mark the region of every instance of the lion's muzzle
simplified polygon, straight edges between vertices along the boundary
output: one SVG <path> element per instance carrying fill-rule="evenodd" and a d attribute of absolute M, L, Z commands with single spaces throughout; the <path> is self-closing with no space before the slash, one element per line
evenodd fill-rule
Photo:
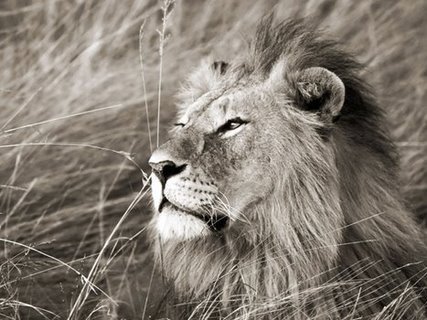
<path fill-rule="evenodd" d="M 157 222 L 159 232 L 167 232 L 167 237 L 172 238 L 172 234 L 186 235 L 191 234 L 192 238 L 197 232 L 201 234 L 222 229 L 228 221 L 228 217 L 223 214 L 219 214 L 215 207 L 216 200 L 218 199 L 219 192 L 214 182 L 209 179 L 203 172 L 192 167 L 190 163 L 176 160 L 161 147 L 156 150 L 150 158 L 149 163 L 153 170 L 152 183 L 152 188 L 153 200 L 155 208 L 158 213 Z M 181 231 L 182 227 L 187 231 Z"/>

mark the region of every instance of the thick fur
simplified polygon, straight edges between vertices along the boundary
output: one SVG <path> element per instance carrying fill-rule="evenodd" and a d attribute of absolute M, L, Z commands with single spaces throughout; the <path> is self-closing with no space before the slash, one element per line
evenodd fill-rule
<path fill-rule="evenodd" d="M 200 238 L 183 241 L 163 240 L 155 234 L 154 243 L 158 264 L 173 287 L 177 311 L 180 318 L 274 319 L 425 319 L 427 249 L 424 235 L 402 203 L 399 189 L 397 155 L 385 127 L 382 111 L 373 98 L 367 86 L 358 76 L 361 66 L 333 41 L 325 40 L 311 27 L 300 21 L 287 21 L 274 26 L 271 16 L 261 22 L 248 55 L 219 71 L 205 64 L 193 76 L 181 95 L 180 118 L 189 113 L 188 105 L 208 105 L 234 88 L 249 100 L 259 86 L 274 94 L 274 102 L 260 97 L 256 104 L 262 111 L 262 103 L 273 103 L 284 109 L 280 117 L 266 111 L 265 116 L 276 132 L 267 127 L 257 133 L 265 143 L 243 146 L 245 150 L 256 150 L 260 160 L 267 153 L 269 163 L 253 173 L 269 177 L 274 186 L 265 197 L 252 202 L 242 213 L 243 219 L 236 219 L 224 230 Z M 345 100 L 338 119 L 332 123 L 324 123 L 316 112 L 302 108 L 297 82 L 299 72 L 312 67 L 322 67 L 336 74 L 345 85 Z M 220 165 L 229 158 L 200 153 L 196 165 L 203 167 L 212 179 L 225 180 L 229 174 L 246 174 L 236 162 Z M 168 144 L 177 150 L 184 146 L 183 139 L 172 139 Z M 208 148 L 205 141 L 204 152 L 215 152 L 216 141 Z M 225 146 L 218 154 L 228 154 Z M 207 99 L 213 91 L 214 98 Z"/>

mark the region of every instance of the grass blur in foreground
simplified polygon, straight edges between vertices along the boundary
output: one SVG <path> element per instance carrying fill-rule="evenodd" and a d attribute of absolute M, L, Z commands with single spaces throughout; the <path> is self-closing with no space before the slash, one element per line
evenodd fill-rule
<path fill-rule="evenodd" d="M 154 315 L 165 291 L 159 274 L 154 272 L 145 229 L 151 214 L 147 183 L 149 171 L 146 162 L 153 148 L 167 138 L 167 128 L 174 115 L 174 96 L 186 74 L 206 55 L 212 55 L 218 59 L 229 60 L 243 51 L 260 17 L 273 8 L 278 18 L 310 16 L 310 20 L 340 40 L 368 66 L 365 77 L 375 88 L 381 104 L 389 116 L 391 128 L 402 155 L 402 184 L 405 197 L 418 215 L 426 215 L 427 169 L 426 151 L 427 117 L 424 107 L 426 98 L 427 23 L 424 19 L 427 7 L 424 0 L 355 2 L 335 1 L 226 1 L 125 1 L 109 0 L 75 1 L 71 0 L 17 1 L 0 2 L 0 140 L 0 243 L 0 319 L 113 319 L 122 316 L 139 319 Z"/>

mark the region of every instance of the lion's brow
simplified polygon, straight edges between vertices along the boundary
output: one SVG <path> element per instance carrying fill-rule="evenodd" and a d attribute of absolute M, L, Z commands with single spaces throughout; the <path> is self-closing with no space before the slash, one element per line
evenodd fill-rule
<path fill-rule="evenodd" d="M 211 106 L 214 101 L 216 101 L 222 97 L 228 90 L 224 88 L 220 88 L 222 89 L 218 89 L 210 91 L 204 94 L 200 97 L 193 103 L 191 107 L 191 111 L 194 112 L 199 113 L 204 111 Z"/>

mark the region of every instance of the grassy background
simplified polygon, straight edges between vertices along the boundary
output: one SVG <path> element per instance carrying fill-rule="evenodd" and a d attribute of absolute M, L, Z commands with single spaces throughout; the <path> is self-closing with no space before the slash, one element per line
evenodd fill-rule
<path fill-rule="evenodd" d="M 389 117 L 392 131 L 402 155 L 402 190 L 409 204 L 420 217 L 427 215 L 427 118 L 426 106 L 427 48 L 427 2 L 423 0 L 391 1 L 297 1 L 244 1 L 234 0 L 204 1 L 177 1 L 166 9 L 163 1 L 73 0 L 1 0 L 0 6 L 0 319 L 115 319 L 120 315 L 129 319 L 156 317 L 157 304 L 165 292 L 159 275 L 154 273 L 144 229 L 151 216 L 149 196 L 141 196 L 148 158 L 157 141 L 157 129 L 161 142 L 167 138 L 167 128 L 174 115 L 174 96 L 186 74 L 195 67 L 202 57 L 210 55 L 218 59 L 230 60 L 244 51 L 259 18 L 273 8 L 279 18 L 309 16 L 310 20 L 339 40 L 367 66 L 365 77 L 374 87 Z M 162 74 L 160 101 L 159 96 L 159 73 Z M 169 17 L 162 25 L 165 13 Z M 134 199 L 141 200 L 133 207 Z"/>

